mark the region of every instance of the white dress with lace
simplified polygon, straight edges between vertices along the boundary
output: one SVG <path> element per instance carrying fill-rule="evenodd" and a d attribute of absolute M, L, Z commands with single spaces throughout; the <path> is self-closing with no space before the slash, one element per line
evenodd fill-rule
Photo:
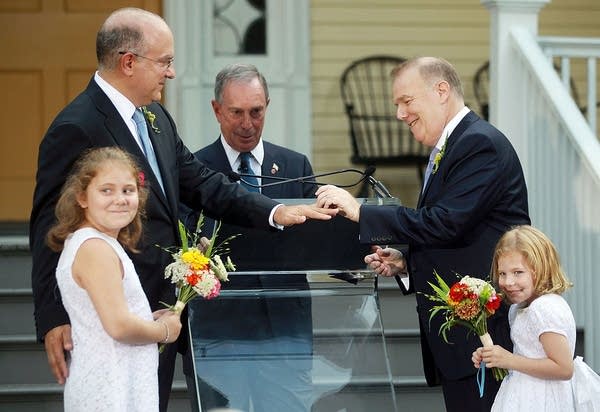
<path fill-rule="evenodd" d="M 77 285 L 72 276 L 72 265 L 76 254 L 82 243 L 91 238 L 100 238 L 110 244 L 121 260 L 124 269 L 123 288 L 130 312 L 147 320 L 153 319 L 151 310 L 132 262 L 116 239 L 108 236 L 92 228 L 84 228 L 76 231 L 67 238 L 57 266 L 56 277 L 64 306 L 69 315 L 72 329 L 73 349 L 70 354 L 69 373 L 64 390 L 64 403 L 65 411 L 89 411 L 138 412 L 158 411 L 158 351 L 157 344 L 136 345 L 120 343 L 109 336 L 104 329 L 97 313 L 86 291 Z"/>
<path fill-rule="evenodd" d="M 509 318 L 511 329 L 511 338 L 514 344 L 513 353 L 530 358 L 543 358 L 547 357 L 539 340 L 540 335 L 546 332 L 554 332 L 566 337 L 573 356 L 576 339 L 576 324 L 571 310 L 568 304 L 561 296 L 554 294 L 547 294 L 536 298 L 527 308 L 521 308 L 517 305 L 511 305 L 509 312 Z M 494 401 L 492 411 L 553 412 L 565 412 L 574 411 L 573 396 L 570 380 L 554 380 L 540 379 L 517 371 L 511 370 L 509 374 L 503 381 Z"/>

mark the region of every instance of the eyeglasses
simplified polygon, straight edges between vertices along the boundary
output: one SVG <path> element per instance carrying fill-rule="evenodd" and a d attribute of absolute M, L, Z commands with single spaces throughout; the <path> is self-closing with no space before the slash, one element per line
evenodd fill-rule
<path fill-rule="evenodd" d="M 168 70 L 172 65 L 174 61 L 174 58 L 170 58 L 167 60 L 158 60 L 147 57 L 136 53 L 132 51 L 121 51 L 117 52 L 121 55 L 128 53 L 130 53 L 139 58 L 145 59 L 151 61 L 160 65 L 163 70 Z"/>

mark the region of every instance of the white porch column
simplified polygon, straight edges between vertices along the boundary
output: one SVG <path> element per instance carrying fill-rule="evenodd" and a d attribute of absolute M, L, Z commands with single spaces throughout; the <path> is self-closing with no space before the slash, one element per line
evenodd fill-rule
<path fill-rule="evenodd" d="M 536 37 L 538 32 L 538 12 L 551 0 L 481 0 L 481 4 L 490 10 L 490 91 L 489 95 L 490 115 L 490 122 L 497 127 L 510 138 L 522 132 L 515 124 L 515 119 L 520 118 L 519 113 L 522 112 L 521 105 L 525 103 L 519 90 L 514 80 L 514 72 L 512 64 L 513 54 L 510 49 L 510 31 L 514 28 L 521 28 L 529 31 Z"/>

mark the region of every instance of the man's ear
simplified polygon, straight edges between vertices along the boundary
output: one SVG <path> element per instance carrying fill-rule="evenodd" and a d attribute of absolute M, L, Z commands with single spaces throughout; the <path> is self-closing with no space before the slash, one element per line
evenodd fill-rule
<path fill-rule="evenodd" d="M 450 92 L 451 92 L 449 83 L 446 81 L 442 80 L 437 83 L 436 87 L 436 91 L 444 103 L 449 98 Z"/>
<path fill-rule="evenodd" d="M 216 117 L 218 118 L 220 117 L 222 113 L 221 110 L 221 106 L 215 99 L 211 100 L 211 105 L 213 109 L 213 111 Z"/>
<path fill-rule="evenodd" d="M 129 75 L 131 75 L 133 71 L 133 67 L 135 62 L 135 55 L 132 55 L 134 54 L 128 52 L 120 56 L 118 67 L 125 73 Z"/>

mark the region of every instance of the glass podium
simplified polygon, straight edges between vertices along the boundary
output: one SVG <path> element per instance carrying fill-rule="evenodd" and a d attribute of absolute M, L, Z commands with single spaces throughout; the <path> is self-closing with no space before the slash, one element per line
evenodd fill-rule
<path fill-rule="evenodd" d="M 239 271 L 230 273 L 228 282 L 224 283 L 219 297 L 211 300 L 195 299 L 188 304 L 190 341 L 200 411 L 206 412 L 220 408 L 243 412 L 397 411 L 395 397 L 377 295 L 377 277 L 366 269 L 362 260 L 369 247 L 358 243 L 358 225 L 337 217 L 327 222 L 310 222 L 279 232 L 267 234 L 237 227 L 220 229 L 243 234 L 231 244 L 232 257 Z M 250 256 L 233 256 L 235 251 L 251 249 Z M 262 252 L 253 249 L 258 243 Z"/>

